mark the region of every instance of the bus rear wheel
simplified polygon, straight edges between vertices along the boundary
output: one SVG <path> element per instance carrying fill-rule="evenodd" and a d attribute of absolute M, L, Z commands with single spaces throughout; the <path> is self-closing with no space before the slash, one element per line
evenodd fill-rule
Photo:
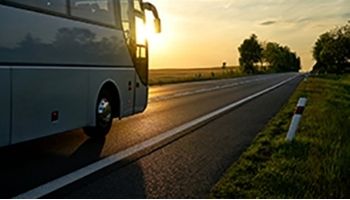
<path fill-rule="evenodd" d="M 109 91 L 107 90 L 102 90 L 99 95 L 95 110 L 96 114 L 95 119 L 96 117 L 96 125 L 91 127 L 86 127 L 85 126 L 84 131 L 88 136 L 96 138 L 97 137 L 103 137 L 108 134 L 111 128 L 113 120 L 113 99 Z"/>

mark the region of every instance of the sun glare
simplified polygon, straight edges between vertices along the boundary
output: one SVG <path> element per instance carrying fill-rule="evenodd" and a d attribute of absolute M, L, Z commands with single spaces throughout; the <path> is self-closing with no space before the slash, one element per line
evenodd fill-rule
<path fill-rule="evenodd" d="M 145 24 L 141 19 L 136 19 L 136 25 L 137 29 L 136 34 L 136 40 L 138 44 L 143 44 L 147 39 L 148 43 L 152 46 L 156 46 L 159 45 L 159 33 L 158 35 L 155 31 L 155 26 L 152 17 L 147 16 L 147 19 Z"/>
<path fill-rule="evenodd" d="M 157 34 L 155 30 L 155 25 L 153 19 L 154 19 L 152 15 L 148 13 L 146 15 L 146 22 L 144 30 L 145 32 L 145 36 L 148 41 L 150 45 L 158 45 L 159 39 L 160 34 Z"/>
<path fill-rule="evenodd" d="M 153 23 L 149 22 L 147 22 L 145 26 L 145 33 L 146 37 L 149 42 L 154 42 L 154 41 L 157 37 L 156 38 L 157 34 L 155 32 L 154 28 Z"/>

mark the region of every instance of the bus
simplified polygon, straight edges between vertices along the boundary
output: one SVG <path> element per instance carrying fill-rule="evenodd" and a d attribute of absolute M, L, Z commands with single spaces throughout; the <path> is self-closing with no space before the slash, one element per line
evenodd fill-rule
<path fill-rule="evenodd" d="M 140 0 L 0 0 L 0 103 L 1 107 L 0 116 L 0 146 L 6 146 L 79 128 L 83 128 L 86 134 L 92 137 L 104 137 L 111 128 L 113 119 L 127 117 L 145 110 L 148 100 L 148 43 L 144 34 L 146 19 L 145 11 L 149 11 L 154 16 L 155 32 L 160 32 L 161 24 L 155 5 Z"/>

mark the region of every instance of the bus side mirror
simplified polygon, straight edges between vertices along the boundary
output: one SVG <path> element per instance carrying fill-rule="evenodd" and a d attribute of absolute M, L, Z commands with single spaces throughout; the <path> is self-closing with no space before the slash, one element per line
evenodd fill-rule
<path fill-rule="evenodd" d="M 155 6 L 152 4 L 148 2 L 144 2 L 142 5 L 143 9 L 148 10 L 152 12 L 155 19 L 154 21 L 155 25 L 155 31 L 156 33 L 160 33 L 161 31 L 161 20 L 160 20 L 158 12 Z"/>
<path fill-rule="evenodd" d="M 155 24 L 155 32 L 157 33 L 161 33 L 161 20 L 159 18 L 155 18 L 154 22 Z"/>

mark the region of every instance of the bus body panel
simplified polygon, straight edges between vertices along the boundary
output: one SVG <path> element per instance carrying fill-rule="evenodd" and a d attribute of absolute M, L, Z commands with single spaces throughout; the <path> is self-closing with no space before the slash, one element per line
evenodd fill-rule
<path fill-rule="evenodd" d="M 2 67 L 0 65 L 0 103 L 1 107 L 0 118 L 0 146 L 10 145 L 10 118 L 11 100 L 10 96 L 11 92 L 10 90 L 11 86 L 10 77 L 10 69 L 7 67 Z"/>
<path fill-rule="evenodd" d="M 134 112 L 137 113 L 143 112 L 146 109 L 148 101 L 148 86 L 143 84 L 142 83 L 138 75 L 135 76 L 136 81 L 135 81 L 137 85 L 136 85 L 135 89 Z"/>
<path fill-rule="evenodd" d="M 113 70 L 109 69 L 93 68 L 77 69 L 73 67 L 61 67 L 57 68 L 49 67 L 39 67 L 28 69 L 28 67 L 13 67 L 13 81 L 12 138 L 12 143 L 16 143 L 40 137 L 46 136 L 80 127 L 91 126 L 95 124 L 94 112 L 96 107 L 98 94 L 100 90 L 106 82 L 113 82 L 118 91 L 117 98 L 120 98 L 121 104 L 121 117 L 126 117 L 134 113 L 132 101 L 133 99 L 133 92 L 128 90 L 128 81 L 127 77 L 135 77 L 135 71 L 131 68 Z M 52 121 L 52 112 L 58 112 L 58 121 Z"/>
<path fill-rule="evenodd" d="M 88 76 L 88 71 L 63 69 L 53 69 L 52 67 L 28 68 L 14 67 L 12 77 L 13 82 L 12 89 L 13 92 L 12 97 L 12 143 L 16 143 L 68 130 L 87 125 Z M 57 120 L 53 119 L 54 111 L 58 114 Z"/>

